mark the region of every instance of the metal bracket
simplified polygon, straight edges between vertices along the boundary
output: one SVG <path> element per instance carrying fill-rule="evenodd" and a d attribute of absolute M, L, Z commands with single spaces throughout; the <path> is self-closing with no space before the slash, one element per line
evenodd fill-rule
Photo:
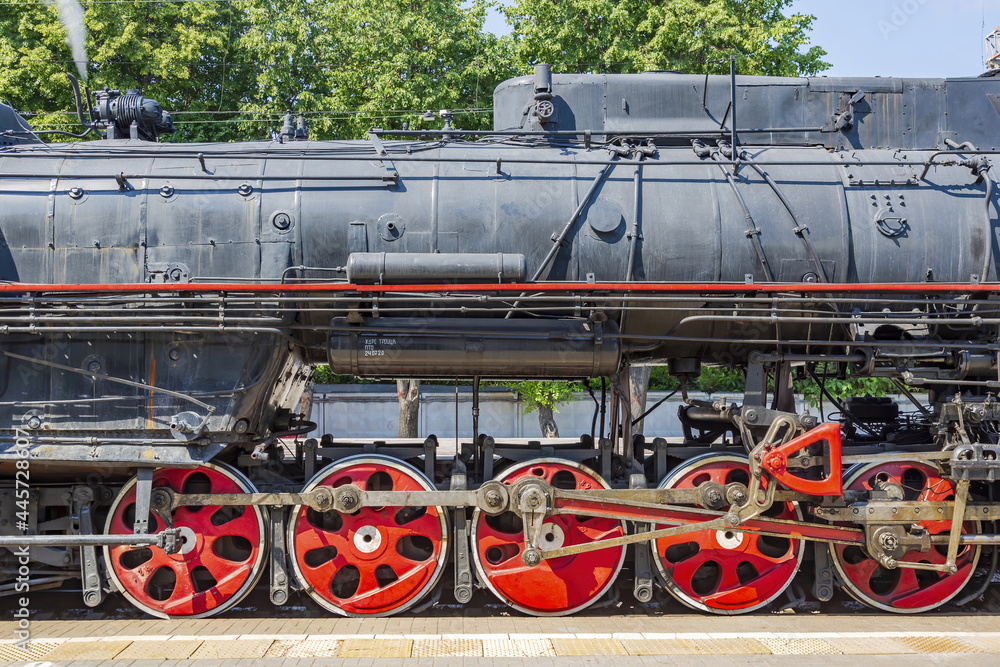
<path fill-rule="evenodd" d="M 271 531 L 270 550 L 271 555 L 270 564 L 270 601 L 277 606 L 281 606 L 287 603 L 289 596 L 289 578 L 287 568 L 285 540 L 285 507 L 270 507 L 269 514 Z"/>
<path fill-rule="evenodd" d="M 864 91 L 858 91 L 850 98 L 844 106 L 833 119 L 833 124 L 821 127 L 821 132 L 826 133 L 833 133 L 839 131 L 852 129 L 855 118 L 855 106 L 863 100 L 866 94 Z"/>
<path fill-rule="evenodd" d="M 136 491 L 136 502 L 134 528 L 134 534 L 139 535 L 144 535 L 148 534 L 148 518 L 150 510 L 150 498 L 152 490 L 152 486 L 153 468 L 137 468 L 137 479 L 135 487 Z"/>
<path fill-rule="evenodd" d="M 399 176 L 398 172 L 392 160 L 388 158 L 387 152 L 378 134 L 378 130 L 369 130 L 368 137 L 372 143 L 375 150 L 376 154 L 380 156 L 380 162 L 386 170 L 386 175 L 383 176 L 383 180 L 389 182 L 398 182 Z"/>
<path fill-rule="evenodd" d="M 638 602 L 644 603 L 652 601 L 653 591 L 653 569 L 651 565 L 651 555 L 650 550 L 642 545 L 637 545 L 634 551 L 634 580 L 633 595 Z M 644 474 L 632 474 L 630 478 L 630 489 L 636 489 L 646 488 L 646 479 Z M 634 526 L 634 533 L 643 533 L 653 528 L 651 524 L 636 522 Z"/>
<path fill-rule="evenodd" d="M 830 554 L 828 545 L 820 543 L 814 543 L 814 573 L 813 595 L 819 600 L 825 602 L 832 599 L 834 591 L 834 574 L 831 565 Z"/>
<path fill-rule="evenodd" d="M 96 607 L 104 600 L 106 591 L 96 547 L 92 545 L 85 545 L 80 547 L 80 560 L 84 602 L 89 607 Z M 92 490 L 88 487 L 79 487 L 73 490 L 73 497 L 81 535 L 93 535 L 93 523 L 91 511 L 94 496 Z"/>
<path fill-rule="evenodd" d="M 452 510 L 454 534 L 454 587 L 453 591 L 456 601 L 463 604 L 471 600 L 474 588 L 474 577 L 470 561 L 470 543 L 468 519 L 465 507 L 457 507 Z M 451 490 L 462 491 L 467 490 L 467 481 L 465 465 L 457 459 L 455 465 L 451 479 Z"/>

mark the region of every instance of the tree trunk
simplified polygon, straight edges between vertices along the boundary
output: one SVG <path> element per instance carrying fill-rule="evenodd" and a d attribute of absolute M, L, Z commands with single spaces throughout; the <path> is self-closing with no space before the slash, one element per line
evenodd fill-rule
<path fill-rule="evenodd" d="M 558 427 L 555 421 L 553 408 L 548 406 L 539 406 L 538 413 L 538 418 L 542 436 L 546 438 L 555 438 L 559 437 Z"/>
<path fill-rule="evenodd" d="M 631 366 L 629 369 L 629 387 L 631 418 L 634 420 L 645 412 L 647 400 L 647 393 L 652 367 L 646 366 Z M 639 421 L 636 425 L 632 427 L 632 434 L 643 434 L 643 422 Z"/>
<path fill-rule="evenodd" d="M 420 380 L 397 380 L 397 392 L 399 409 L 398 426 L 398 438 L 418 438 L 419 396 Z"/>

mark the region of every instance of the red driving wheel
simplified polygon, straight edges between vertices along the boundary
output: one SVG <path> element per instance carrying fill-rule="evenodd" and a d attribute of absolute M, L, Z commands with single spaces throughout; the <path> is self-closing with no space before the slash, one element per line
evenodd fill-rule
<path fill-rule="evenodd" d="M 863 546 L 851 545 L 830 545 L 833 561 L 845 589 L 859 601 L 879 609 L 901 613 L 916 613 L 934 609 L 956 596 L 974 574 L 980 553 L 979 546 L 960 546 L 956 561 L 958 570 L 955 574 L 902 568 L 886 569 L 868 555 Z M 843 488 L 851 490 L 870 490 L 888 485 L 902 495 L 904 501 L 942 502 L 954 499 L 955 488 L 953 482 L 942 478 L 937 468 L 919 462 L 887 462 L 859 466 L 847 472 Z M 943 564 L 947 562 L 947 544 L 935 544 L 924 554 L 915 548 L 897 560 L 904 562 Z M 931 536 L 950 533 L 951 522 L 926 520 L 919 523 Z M 962 533 L 979 533 L 979 521 L 964 521 Z"/>
<path fill-rule="evenodd" d="M 735 614 L 746 613 L 763 607 L 780 595 L 790 584 L 798 571 L 804 552 L 802 540 L 757 535 L 732 529 L 702 531 L 658 539 L 652 542 L 654 559 L 670 593 L 688 607 L 719 614 Z M 746 457 L 728 454 L 707 454 L 687 461 L 669 474 L 659 488 L 692 489 L 710 480 L 725 486 L 730 483 L 750 484 L 749 467 Z M 764 515 L 774 518 L 800 520 L 801 514 L 793 502 L 774 504 Z"/>
<path fill-rule="evenodd" d="M 104 547 L 104 554 L 110 576 L 131 602 L 141 610 L 161 618 L 181 617 L 200 618 L 221 613 L 239 602 L 255 585 L 266 564 L 266 536 L 263 509 L 252 506 L 192 506 L 177 508 L 173 513 L 174 528 L 179 529 L 182 542 L 178 553 L 168 555 L 157 546 L 137 548 L 122 546 Z M 254 493 L 255 489 L 249 480 L 232 468 L 219 464 L 205 464 L 194 469 L 161 469 L 154 472 L 153 487 L 167 487 L 178 493 Z M 132 534 L 136 507 L 135 479 L 122 489 L 111 507 L 105 530 L 107 534 Z M 163 522 L 150 513 L 148 517 L 148 533 L 163 531 Z"/>
<path fill-rule="evenodd" d="M 419 602 L 439 581 L 447 556 L 449 522 L 444 508 L 430 507 L 363 507 L 353 513 L 319 512 L 306 507 L 294 508 L 288 530 L 290 557 L 296 575 L 309 595 L 324 608 L 343 615 L 384 616 L 402 612 Z M 414 468 L 393 459 L 375 456 L 361 456 L 345 459 L 320 471 L 305 488 L 307 492 L 318 486 L 337 487 L 352 484 L 363 490 L 404 491 L 434 490 L 433 486 Z"/>
<path fill-rule="evenodd" d="M 480 578 L 494 594 L 513 608 L 532 615 L 566 615 L 585 608 L 601 597 L 614 582 L 625 558 L 625 547 L 606 548 L 542 561 L 538 566 L 528 567 L 520 559 L 525 548 L 522 521 L 511 511 L 492 517 L 476 509 L 472 521 L 471 539 L 475 564 Z M 540 546 L 544 550 L 624 536 L 625 522 L 612 519 L 560 514 L 544 519 Z M 515 465 L 501 473 L 496 479 L 509 486 L 526 477 L 537 477 L 559 489 L 604 489 L 609 487 L 598 475 L 581 465 L 565 460 L 542 459 Z"/>

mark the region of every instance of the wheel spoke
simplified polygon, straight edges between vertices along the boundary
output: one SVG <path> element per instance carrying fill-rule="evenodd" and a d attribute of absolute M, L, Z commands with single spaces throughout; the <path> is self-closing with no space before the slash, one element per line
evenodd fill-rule
<path fill-rule="evenodd" d="M 184 541 L 178 553 L 169 555 L 156 546 L 147 547 L 151 555 L 150 559 L 128 569 L 127 549 L 116 547 L 105 548 L 109 572 L 132 602 L 142 610 L 159 617 L 203 617 L 220 613 L 230 608 L 251 590 L 266 565 L 266 554 L 263 509 L 248 505 L 241 516 L 220 526 L 213 525 L 211 518 L 218 508 L 206 507 L 196 510 L 184 506 L 174 511 L 174 526 L 181 530 Z M 192 470 L 160 469 L 154 473 L 153 487 L 166 487 L 181 493 L 186 482 L 196 475 L 208 478 L 211 492 L 234 493 L 255 492 L 253 486 L 235 470 L 221 465 L 207 464 Z M 121 492 L 109 512 L 106 531 L 113 534 L 130 534 L 133 530 L 125 520 L 126 513 L 134 513 L 135 489 L 133 484 Z M 215 548 L 221 538 L 234 538 L 241 547 L 244 542 L 249 545 L 248 552 L 241 562 L 230 561 L 215 554 Z M 154 584 L 158 572 L 168 567 L 174 579 L 170 594 L 164 601 L 151 594 L 151 586 L 160 587 L 163 583 Z M 199 593 L 192 578 L 202 566 L 217 583 Z"/>
<path fill-rule="evenodd" d="M 364 507 L 355 513 L 339 515 L 339 527 L 335 530 L 325 530 L 311 524 L 304 508 L 295 514 L 289 526 L 290 555 L 295 573 L 310 596 L 328 610 L 345 615 L 391 615 L 410 608 L 429 592 L 440 578 L 447 553 L 447 516 L 441 508 L 431 507 L 421 516 L 400 525 L 395 522 L 400 508 L 380 508 Z M 319 486 L 337 486 L 348 480 L 360 488 L 402 491 L 434 489 L 416 470 L 393 459 L 366 455 L 327 466 L 306 487 L 306 491 Z M 310 566 L 316 550 L 336 549 L 333 559 Z"/>
<path fill-rule="evenodd" d="M 967 547 L 960 550 L 956 560 L 959 570 L 954 574 L 939 573 L 902 568 L 887 571 L 862 551 L 863 560 L 856 562 L 859 554 L 855 547 L 850 552 L 851 559 L 847 560 L 848 548 L 837 547 L 832 549 L 834 565 L 840 573 L 843 584 L 854 597 L 871 606 L 883 610 L 909 613 L 930 610 L 940 606 L 958 594 L 972 576 L 979 554 L 979 547 Z M 884 480 L 903 488 L 904 499 L 937 502 L 953 498 L 954 487 L 951 481 L 942 478 L 936 468 L 920 462 L 880 462 L 857 468 L 848 473 L 844 486 L 846 490 L 871 490 L 878 480 Z M 927 553 L 914 549 L 909 551 L 899 559 L 903 562 L 916 563 L 945 564 L 946 556 L 933 546 Z M 918 525 L 932 535 L 948 534 L 952 525 L 949 521 L 928 520 Z M 962 533 L 978 533 L 978 522 L 968 521 L 962 525 Z"/>
<path fill-rule="evenodd" d="M 523 532 L 510 514 L 491 518 L 478 511 L 473 516 L 472 536 L 476 565 L 480 578 L 497 597 L 514 608 L 529 614 L 563 615 L 585 608 L 600 598 L 613 583 L 621 567 L 625 552 L 622 547 L 612 547 L 546 560 L 531 568 L 524 564 L 521 557 L 525 547 Z M 625 532 L 621 521 L 595 518 L 582 520 L 575 515 L 561 514 L 543 522 L 540 549 L 549 550 L 622 536 Z M 581 465 L 561 460 L 543 459 L 519 464 L 501 473 L 496 480 L 511 485 L 523 479 L 540 479 L 559 488 L 588 489 L 608 488 L 602 479 Z M 503 527 L 509 527 L 511 532 L 504 532 Z"/>
<path fill-rule="evenodd" d="M 803 554 L 803 541 L 790 539 L 785 554 L 770 556 L 762 550 L 761 536 L 733 531 L 706 530 L 654 541 L 654 558 L 671 594 L 683 603 L 693 608 L 722 614 L 745 613 L 765 606 L 783 592 L 795 577 Z M 686 462 L 676 469 L 660 484 L 660 488 L 679 489 L 694 489 L 709 480 L 723 485 L 735 482 L 748 483 L 750 478 L 747 458 L 726 454 L 710 454 Z M 781 503 L 767 515 L 785 519 L 802 519 L 795 503 Z"/>

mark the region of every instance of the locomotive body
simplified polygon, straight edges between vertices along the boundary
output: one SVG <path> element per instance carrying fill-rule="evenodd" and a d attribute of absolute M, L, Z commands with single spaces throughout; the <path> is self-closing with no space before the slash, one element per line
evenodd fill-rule
<path fill-rule="evenodd" d="M 30 544 L 33 559 L 81 579 L 87 605 L 116 590 L 154 616 L 204 616 L 230 609 L 268 570 L 272 601 L 283 605 L 297 588 L 336 614 L 392 614 L 412 608 L 439 586 L 446 564 L 455 570 L 454 596 L 465 603 L 480 586 L 527 614 L 570 614 L 608 594 L 627 561 L 636 598 L 648 602 L 657 582 L 689 607 L 724 613 L 750 612 L 775 600 L 807 562 L 818 598 L 830 599 L 835 578 L 864 603 L 895 612 L 940 607 L 969 586 L 983 550 L 996 555 L 1000 539 L 992 532 L 1000 418 L 996 296 L 998 237 L 991 157 L 1000 125 L 1000 80 L 792 79 L 661 74 L 553 77 L 542 67 L 497 88 L 494 132 L 372 130 L 367 141 L 306 141 L 290 133 L 270 142 L 184 145 L 149 141 L 170 128 L 157 106 L 139 100 L 117 107 L 152 109 L 147 119 L 102 102 L 94 118 L 112 139 L 45 145 L 9 108 L 0 112 L 0 341 L 0 469 L 9 481 L 0 512 L 0 545 Z M 316 363 L 340 373 L 371 377 L 480 380 L 612 378 L 601 409 L 611 424 L 572 443 L 503 443 L 477 431 L 460 435 L 454 452 L 438 453 L 436 439 L 358 445 L 330 435 L 281 444 L 312 429 L 298 407 Z M 628 369 L 666 364 L 685 386 L 703 363 L 746 369 L 744 405 L 690 402 L 682 411 L 685 442 L 632 434 L 640 418 Z M 840 405 L 841 424 L 794 412 L 791 378 L 800 369 L 822 385 L 831 370 L 928 389 L 929 405 L 903 415 L 897 405 L 862 400 Z M 887 515 L 901 499 L 942 517 L 936 522 Z M 29 466 L 36 488 L 20 506 L 18 474 Z M 862 505 L 874 518 L 851 521 Z"/>

